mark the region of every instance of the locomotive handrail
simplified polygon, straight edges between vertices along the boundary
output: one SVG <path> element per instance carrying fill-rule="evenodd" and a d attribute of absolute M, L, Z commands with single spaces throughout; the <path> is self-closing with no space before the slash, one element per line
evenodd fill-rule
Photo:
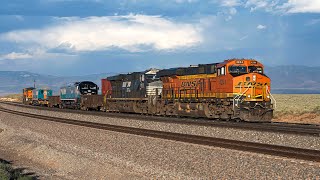
<path fill-rule="evenodd" d="M 267 84 L 266 87 L 267 94 L 269 94 L 271 99 L 271 103 L 274 105 L 274 109 L 276 109 L 276 101 L 272 94 L 271 93 Z M 272 103 L 273 102 L 275 103 Z"/>
<path fill-rule="evenodd" d="M 233 110 L 234 112 L 235 105 L 235 101 L 241 100 L 240 99 L 249 89 L 252 85 L 249 85 L 247 88 L 242 94 L 236 96 L 233 100 Z M 241 85 L 240 88 L 241 89 Z M 240 91 L 241 94 L 241 90 Z M 238 105 L 237 106 L 238 108 Z"/>

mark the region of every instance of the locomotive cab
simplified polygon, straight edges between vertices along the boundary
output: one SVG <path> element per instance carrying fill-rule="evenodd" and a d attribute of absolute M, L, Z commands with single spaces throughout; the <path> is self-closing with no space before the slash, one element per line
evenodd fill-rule
<path fill-rule="evenodd" d="M 23 104 L 26 104 L 31 105 L 32 103 L 33 94 L 33 90 L 35 89 L 34 87 L 30 87 L 28 88 L 24 88 L 23 91 Z"/>
<path fill-rule="evenodd" d="M 232 86 L 233 100 L 232 98 L 234 116 L 249 121 L 271 121 L 273 114 L 273 105 L 275 102 L 270 92 L 270 78 L 264 74 L 264 68 L 262 64 L 257 61 L 253 60 L 235 60 L 226 62 L 224 66 L 226 71 L 226 75 L 231 76 L 232 80 Z"/>

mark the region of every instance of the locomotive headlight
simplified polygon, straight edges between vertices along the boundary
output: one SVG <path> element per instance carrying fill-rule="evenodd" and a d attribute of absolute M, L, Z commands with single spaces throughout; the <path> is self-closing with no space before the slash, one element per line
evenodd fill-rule
<path fill-rule="evenodd" d="M 270 96 L 268 95 L 267 94 L 267 98 L 270 99 Z"/>
<path fill-rule="evenodd" d="M 253 75 L 253 81 L 256 81 L 256 75 Z"/>
<path fill-rule="evenodd" d="M 252 96 L 250 94 L 246 97 L 250 98 Z"/>

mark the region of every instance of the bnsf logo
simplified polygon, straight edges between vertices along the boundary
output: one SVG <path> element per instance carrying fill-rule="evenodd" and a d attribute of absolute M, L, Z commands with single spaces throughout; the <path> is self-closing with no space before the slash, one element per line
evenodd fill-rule
<path fill-rule="evenodd" d="M 191 81 L 187 82 L 183 82 L 181 83 L 181 87 L 195 87 L 199 84 L 198 83 L 197 81 Z"/>
<path fill-rule="evenodd" d="M 268 85 L 268 83 L 254 82 L 239 82 L 237 86 L 234 88 L 247 87 L 253 86 L 256 87 L 262 87 Z"/>

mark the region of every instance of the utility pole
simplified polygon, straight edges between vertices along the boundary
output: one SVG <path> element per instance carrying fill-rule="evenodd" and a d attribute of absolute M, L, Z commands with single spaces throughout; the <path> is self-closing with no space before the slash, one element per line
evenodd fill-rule
<path fill-rule="evenodd" d="M 36 88 L 36 80 L 34 78 L 34 88 Z"/>

